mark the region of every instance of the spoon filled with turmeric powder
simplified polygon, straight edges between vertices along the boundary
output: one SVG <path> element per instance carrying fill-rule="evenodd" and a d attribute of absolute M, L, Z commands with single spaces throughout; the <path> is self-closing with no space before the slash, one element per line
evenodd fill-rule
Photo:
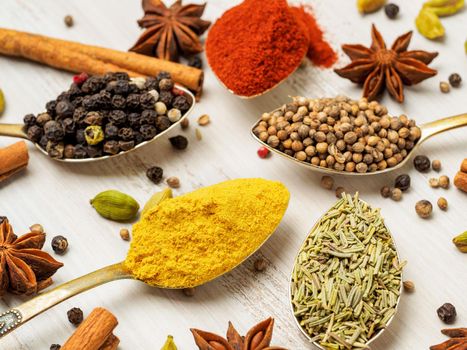
<path fill-rule="evenodd" d="M 234 269 L 259 249 L 262 245 L 275 231 L 287 209 L 289 198 L 289 192 L 283 183 L 261 179 L 235 179 L 204 188 L 172 199 L 170 189 L 155 195 L 143 211 L 141 220 L 133 226 L 133 239 L 125 261 L 101 269 L 61 285 L 32 299 L 27 302 L 0 315 L 0 338 L 39 314 L 69 298 L 105 283 L 121 279 L 135 279 L 158 288 L 174 289 L 191 288 L 204 284 Z"/>

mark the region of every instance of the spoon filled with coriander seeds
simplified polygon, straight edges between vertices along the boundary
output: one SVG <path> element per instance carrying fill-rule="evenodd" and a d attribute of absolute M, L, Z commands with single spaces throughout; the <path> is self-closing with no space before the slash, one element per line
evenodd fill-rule
<path fill-rule="evenodd" d="M 364 98 L 357 101 L 344 96 L 338 96 L 334 98 L 326 98 L 314 99 L 302 97 L 294 97 L 292 101 L 269 113 L 264 113 L 258 122 L 252 128 L 253 137 L 265 147 L 285 158 L 312 170 L 328 174 L 362 176 L 386 173 L 403 167 L 423 142 L 435 135 L 442 132 L 467 125 L 467 113 L 438 120 L 417 126 L 414 120 L 404 115 L 397 117 L 389 115 L 386 107 L 375 101 L 369 102 Z"/>
<path fill-rule="evenodd" d="M 199 189 L 193 192 L 173 198 L 170 189 L 155 194 L 148 202 L 143 210 L 141 220 L 133 226 L 131 246 L 124 261 L 101 269 L 63 284 L 30 300 L 25 303 L 0 314 L 0 338 L 46 310 L 76 295 L 106 283 L 122 279 L 132 279 L 141 281 L 156 288 L 173 289 L 193 288 L 202 285 L 227 273 L 241 264 L 259 249 L 275 231 L 287 209 L 290 195 L 286 187 L 280 182 L 255 178 L 231 180 Z"/>
<path fill-rule="evenodd" d="M 124 155 L 151 144 L 182 122 L 194 108 L 195 98 L 189 90 L 174 83 L 169 73 L 161 72 L 155 77 L 130 77 L 126 72 L 111 72 L 101 76 L 82 73 L 74 77 L 73 82 L 68 90 L 63 92 L 54 100 L 49 101 L 45 106 L 45 112 L 36 115 L 28 114 L 24 117 L 23 124 L 0 124 L 0 136 L 18 137 L 31 141 L 40 152 L 57 161 L 72 163 L 79 163 L 99 161 Z"/>

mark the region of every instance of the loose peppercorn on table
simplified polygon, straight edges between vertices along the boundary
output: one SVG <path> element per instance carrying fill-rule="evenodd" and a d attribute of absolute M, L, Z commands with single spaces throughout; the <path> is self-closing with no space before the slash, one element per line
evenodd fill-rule
<path fill-rule="evenodd" d="M 445 327 L 435 311 L 446 302 L 457 308 L 455 327 L 467 327 L 467 303 L 464 296 L 467 285 L 467 255 L 457 250 L 451 239 L 466 230 L 467 195 L 454 187 L 452 183 L 462 161 L 466 157 L 467 141 L 465 129 L 457 129 L 444 133 L 422 145 L 417 154 L 442 161 L 440 171 L 418 172 L 411 163 L 394 173 L 360 179 L 334 176 L 334 189 L 330 191 L 320 186 L 321 175 L 285 161 L 275 153 L 261 159 L 257 152 L 260 146 L 250 135 L 251 127 L 262 114 L 290 101 L 289 96 L 332 97 L 342 94 L 358 99 L 362 93 L 359 86 L 341 78 L 330 69 L 314 67 L 310 62 L 303 65 L 285 82 L 266 95 L 250 100 L 242 100 L 228 92 L 217 80 L 203 56 L 205 79 L 203 96 L 190 116 L 190 126 L 185 129 L 177 128 L 150 146 L 118 159 L 90 164 L 70 164 L 53 162 L 29 144 L 30 161 L 27 170 L 0 184 L 0 216 L 7 216 L 19 236 L 27 232 L 32 224 L 40 223 L 48 234 L 44 250 L 65 264 L 53 277 L 55 286 L 125 258 L 130 243 L 120 238 L 120 229 L 131 229 L 131 224 L 106 221 L 89 205 L 89 200 L 102 191 L 115 189 L 133 196 L 142 207 L 152 194 L 167 187 L 165 180 L 156 185 L 145 175 L 148 169 L 155 166 L 163 168 L 164 178 L 177 177 L 181 187 L 172 190 L 175 196 L 209 185 L 236 178 L 259 177 L 283 182 L 291 192 L 289 208 L 279 228 L 255 256 L 227 275 L 185 294 L 180 291 L 160 290 L 132 281 L 117 281 L 92 290 L 60 304 L 0 340 L 0 349 L 17 350 L 49 349 L 51 344 L 64 344 L 75 329 L 67 319 L 67 311 L 75 307 L 82 309 L 86 318 L 95 307 L 105 307 L 118 318 L 119 326 L 114 330 L 122 349 L 160 349 L 170 333 L 179 349 L 196 349 L 190 327 L 224 335 L 228 321 L 232 321 L 239 333 L 244 334 L 255 324 L 272 316 L 275 320 L 273 345 L 296 350 L 312 349 L 295 324 L 289 301 L 290 277 L 296 255 L 313 225 L 336 201 L 334 190 L 343 187 L 350 192 L 359 191 L 359 196 L 373 207 L 382 207 L 381 213 L 395 240 L 401 259 L 409 262 L 403 273 L 403 280 L 412 280 L 415 286 L 414 293 L 403 293 L 394 320 L 385 333 L 372 344 L 372 350 L 404 350 L 425 349 L 444 340 L 440 330 Z M 418 34 L 414 22 L 423 2 L 398 2 L 400 9 L 398 16 L 391 20 L 382 11 L 363 16 L 359 14 L 354 1 L 338 0 L 328 1 L 308 0 L 327 39 L 338 53 L 338 68 L 350 62 L 339 49 L 343 43 L 360 43 L 369 46 L 371 24 L 375 23 L 387 42 L 391 43 L 401 33 L 413 30 L 412 47 L 440 53 L 430 66 L 439 74 L 417 86 L 404 88 L 405 102 L 400 105 L 386 93 L 380 101 L 395 115 L 405 114 L 421 124 L 437 119 L 466 112 L 465 99 L 467 88 L 465 81 L 446 94 L 440 92 L 439 83 L 448 80 L 450 73 L 458 73 L 467 81 L 467 58 L 464 51 L 466 11 L 442 19 L 446 32 L 446 41 L 430 41 Z M 1 26 L 126 51 L 142 33 L 135 21 L 142 17 L 140 2 L 120 0 L 116 6 L 112 1 L 72 0 L 60 2 L 52 0 L 33 1 L 3 0 L 0 19 Z M 21 123 L 24 114 L 41 112 L 46 102 L 55 98 L 71 84 L 72 74 L 29 62 L 0 56 L 0 87 L 5 96 L 6 108 L 0 119 L 0 123 Z M 393 188 L 396 176 L 410 174 L 411 185 L 398 202 L 381 196 L 380 190 L 384 185 Z M 209 0 L 203 18 L 213 22 L 240 0 Z M 55 255 L 51 245 L 52 238 L 59 235 L 67 237 L 69 247 L 64 255 Z M 415 204 L 422 199 L 433 203 L 433 211 L 429 220 L 417 216 Z M 7 293 L 0 302 L 0 313 L 22 303 L 23 299 Z M 447 189 L 430 187 L 429 178 L 448 175 L 452 185 Z M 168 139 L 181 134 L 188 138 L 188 148 L 181 150 L 173 147 Z M 445 197 L 450 206 L 444 212 L 436 204 L 440 197 Z M 210 124 L 199 126 L 197 120 L 203 114 L 209 115 Z M 0 149 L 12 144 L 14 139 L 0 137 Z M 66 14 L 73 17 L 74 25 L 68 28 L 63 21 Z M 254 265 L 258 258 L 262 259 L 262 271 L 257 271 Z M 185 3 L 203 3 L 196 0 Z"/>

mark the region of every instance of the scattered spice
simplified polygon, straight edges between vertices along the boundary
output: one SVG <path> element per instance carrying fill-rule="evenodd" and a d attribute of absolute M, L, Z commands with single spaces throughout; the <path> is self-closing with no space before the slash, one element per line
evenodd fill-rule
<path fill-rule="evenodd" d="M 126 241 L 129 241 L 130 239 L 130 233 L 128 229 L 124 228 L 122 228 L 119 233 L 121 238 Z"/>
<path fill-rule="evenodd" d="M 422 218 L 426 218 L 430 217 L 432 212 L 433 208 L 432 204 L 427 200 L 421 200 L 417 202 L 415 208 L 417 214 Z"/>
<path fill-rule="evenodd" d="M 455 321 L 457 314 L 455 306 L 450 303 L 446 303 L 437 309 L 438 318 L 439 317 L 444 323 L 448 324 L 452 324 Z"/>
<path fill-rule="evenodd" d="M 59 350 L 61 349 L 61 345 L 57 344 L 53 344 L 50 346 L 50 350 Z"/>
<path fill-rule="evenodd" d="M 83 320 L 83 311 L 79 308 L 75 307 L 67 311 L 67 316 L 70 323 L 76 326 L 80 324 Z"/>
<path fill-rule="evenodd" d="M 407 174 L 402 174 L 398 176 L 397 176 L 395 180 L 395 187 L 400 189 L 402 191 L 406 191 L 410 188 L 411 182 L 410 176 Z"/>
<path fill-rule="evenodd" d="M 183 130 L 187 129 L 189 126 L 189 120 L 188 118 L 184 118 L 181 122 L 180 125 Z"/>
<path fill-rule="evenodd" d="M 385 13 L 389 19 L 394 19 L 398 16 L 399 12 L 399 6 L 393 3 L 391 3 L 384 6 Z"/>
<path fill-rule="evenodd" d="M 169 187 L 174 188 L 179 188 L 180 186 L 180 182 L 179 178 L 175 177 L 169 177 L 166 181 L 169 186 Z"/>
<path fill-rule="evenodd" d="M 254 267 L 256 271 L 261 272 L 265 270 L 268 264 L 266 260 L 267 259 L 262 258 L 258 258 L 254 263 Z"/>
<path fill-rule="evenodd" d="M 371 13 L 376 11 L 380 9 L 385 5 L 386 1 L 387 0 L 357 0 L 357 7 L 360 13 Z"/>
<path fill-rule="evenodd" d="M 450 91 L 450 85 L 446 82 L 442 81 L 441 83 L 440 81 L 439 88 L 440 86 L 440 91 L 443 93 L 449 93 Z"/>
<path fill-rule="evenodd" d="M 411 293 L 415 291 L 415 286 L 413 282 L 408 280 L 406 281 L 404 281 L 403 284 L 404 291 Z"/>
<path fill-rule="evenodd" d="M 173 336 L 169 335 L 165 343 L 161 349 L 162 350 L 177 350 L 177 348 L 173 339 Z"/>
<path fill-rule="evenodd" d="M 169 140 L 171 144 L 175 149 L 182 150 L 186 149 L 188 145 L 188 139 L 185 137 L 181 135 L 180 135 L 173 137 L 169 138 Z"/>
<path fill-rule="evenodd" d="M 155 207 L 151 209 L 133 226 L 131 246 L 124 264 L 125 268 L 136 278 L 151 285 L 173 287 L 196 287 L 230 270 L 256 250 L 275 229 L 284 215 L 289 199 L 289 194 L 285 186 L 278 182 L 256 179 L 238 179 L 203 188 L 182 196 L 163 200 Z M 215 251 L 215 254 L 199 254 L 200 251 Z M 162 251 L 165 259 L 159 259 Z"/>
<path fill-rule="evenodd" d="M 134 198 L 126 194 L 116 190 L 108 190 L 100 193 L 91 199 L 90 203 L 99 214 L 105 218 L 116 221 L 125 221 L 134 219 L 138 213 L 139 205 Z"/>
<path fill-rule="evenodd" d="M 439 186 L 439 179 L 437 178 L 431 178 L 430 177 L 429 182 L 430 187 L 434 188 L 438 188 Z"/>
<path fill-rule="evenodd" d="M 5 99 L 4 94 L 1 88 L 0 90 L 0 115 L 2 114 L 5 109 Z"/>
<path fill-rule="evenodd" d="M 399 262 L 391 235 L 386 227 L 378 209 L 374 209 L 359 199 L 358 194 L 353 197 L 348 194 L 339 200 L 316 224 L 298 254 L 292 276 L 291 295 L 294 314 L 302 328 L 313 340 L 324 348 L 334 349 L 343 348 L 365 348 L 369 340 L 383 329 L 392 318 L 400 296 L 401 284 L 401 273 L 404 263 Z M 377 314 L 376 309 L 385 311 Z M 380 321 L 374 322 L 375 316 Z M 345 313 L 345 318 L 340 317 Z"/>
<path fill-rule="evenodd" d="M 0 183 L 10 178 L 14 175 L 21 172 L 27 167 L 29 160 L 28 147 L 24 141 L 20 141 L 4 148 L 0 148 Z"/>
<path fill-rule="evenodd" d="M 341 198 L 343 193 L 345 193 L 346 192 L 344 188 L 339 186 L 339 187 L 336 188 L 335 193 L 335 194 L 337 198 Z"/>
<path fill-rule="evenodd" d="M 464 232 L 453 239 L 453 242 L 455 245 L 461 252 L 466 253 L 467 253 L 467 231 Z"/>
<path fill-rule="evenodd" d="M 416 19 L 416 24 L 418 31 L 428 39 L 435 39 L 443 37 L 445 33 L 445 30 L 439 18 L 440 17 L 452 15 L 461 10 L 464 6 L 464 0 L 430 0 L 425 2 Z"/>
<path fill-rule="evenodd" d="M 442 210 L 446 211 L 448 207 L 448 203 L 446 198 L 442 197 L 440 197 L 437 202 L 438 207 Z"/>
<path fill-rule="evenodd" d="M 311 99 L 303 97 L 294 97 L 292 102 L 282 106 L 272 112 L 263 114 L 260 120 L 253 129 L 253 133 L 259 140 L 297 160 L 317 166 L 345 172 L 373 172 L 393 167 L 402 162 L 407 156 L 421 136 L 421 130 L 417 127 L 415 122 L 404 115 L 397 117 L 389 117 L 387 108 L 375 101 L 369 102 L 364 98 L 356 101 L 344 96 L 338 96 L 334 98 Z"/>
<path fill-rule="evenodd" d="M 201 129 L 196 128 L 195 131 L 195 135 L 198 141 L 201 141 L 202 139 L 202 134 L 200 130 Z"/>
<path fill-rule="evenodd" d="M 70 15 L 66 15 L 64 18 L 64 22 L 67 27 L 72 27 L 74 24 L 74 20 L 72 16 Z"/>
<path fill-rule="evenodd" d="M 456 88 L 460 86 L 462 81 L 462 80 L 461 76 L 457 73 L 454 73 L 449 76 L 449 82 L 452 87 Z"/>
<path fill-rule="evenodd" d="M 188 64 L 191 68 L 192 67 L 199 69 L 202 69 L 203 67 L 203 63 L 202 59 L 198 56 L 193 56 L 188 60 Z"/>
<path fill-rule="evenodd" d="M 391 196 L 391 192 L 392 192 L 390 188 L 391 187 L 385 186 L 383 186 L 380 191 L 381 194 L 383 198 L 389 198 Z"/>
<path fill-rule="evenodd" d="M 402 190 L 398 188 L 395 188 L 391 190 L 391 199 L 395 201 L 400 201 L 402 198 Z"/>
<path fill-rule="evenodd" d="M 439 179 L 439 186 L 444 189 L 448 189 L 450 185 L 450 180 L 448 176 L 444 175 L 442 175 Z"/>
<path fill-rule="evenodd" d="M 188 297 L 193 297 L 195 295 L 196 289 L 194 288 L 185 288 L 182 290 L 184 295 Z"/>
<path fill-rule="evenodd" d="M 381 35 L 374 24 L 372 27 L 372 43 L 369 49 L 361 45 L 343 45 L 342 48 L 352 61 L 352 63 L 345 67 L 340 69 L 335 69 L 335 72 L 342 77 L 364 86 L 363 96 L 372 101 L 386 89 L 401 104 L 404 100 L 404 85 L 413 85 L 418 83 L 437 74 L 437 71 L 426 66 L 438 55 L 437 51 L 432 53 L 420 50 L 414 51 L 407 51 L 413 32 L 409 32 L 397 38 L 392 47 L 388 49 Z"/>
<path fill-rule="evenodd" d="M 212 333 L 196 329 L 191 329 L 196 344 L 200 350 L 206 350 L 217 349 L 221 350 L 226 349 L 241 349 L 245 350 L 266 349 L 285 350 L 284 348 L 270 345 L 272 340 L 274 322 L 274 318 L 269 318 L 256 325 L 247 332 L 246 336 L 242 337 L 230 321 L 226 338 L 217 335 Z"/>
<path fill-rule="evenodd" d="M 12 226 L 9 224 L 8 219 L 4 219 L 0 226 L 0 259 L 2 263 L 0 266 L 0 275 L 2 282 L 0 285 L 0 296 L 4 294 L 8 291 L 15 294 L 33 295 L 52 284 L 52 276 L 63 264 L 57 261 L 47 253 L 41 250 L 45 242 L 46 237 L 44 233 L 40 232 L 31 232 L 19 237 L 14 234 Z"/>
<path fill-rule="evenodd" d="M 334 184 L 334 180 L 332 177 L 324 175 L 321 179 L 321 183 L 320 181 L 321 187 L 322 187 L 326 189 L 330 190 L 333 188 Z"/>
<path fill-rule="evenodd" d="M 141 212 L 141 217 L 143 216 L 162 201 L 168 198 L 172 198 L 172 190 L 169 188 L 167 188 L 162 191 L 156 193 L 150 197 L 150 198 L 145 204 Z"/>
<path fill-rule="evenodd" d="M 203 45 L 201 44 L 200 37 L 209 27 L 211 22 L 201 19 L 204 11 L 206 4 L 200 5 L 194 4 L 182 5 L 182 0 L 177 0 L 168 8 L 162 1 L 156 0 L 145 0 L 143 3 L 144 17 L 138 21 L 139 26 L 146 29 L 135 44 L 130 50 L 139 53 L 150 56 L 154 56 L 165 60 L 174 61 L 178 61 L 179 56 L 183 56 L 188 57 L 203 51 Z"/>
<path fill-rule="evenodd" d="M 148 169 L 147 168 L 146 174 L 147 176 L 153 183 L 158 184 L 162 181 L 163 175 L 163 170 L 161 167 L 155 166 Z"/>
<path fill-rule="evenodd" d="M 62 255 L 67 251 L 68 247 L 68 241 L 64 236 L 58 235 L 53 238 L 51 244 L 52 248 L 56 254 Z"/>
<path fill-rule="evenodd" d="M 451 338 L 448 340 L 436 345 L 431 346 L 429 350 L 465 350 L 467 347 L 467 328 L 453 328 L 451 329 L 442 329 L 441 332 Z"/>
<path fill-rule="evenodd" d="M 203 115 L 201 115 L 198 119 L 198 123 L 200 126 L 204 126 L 210 123 L 210 119 L 209 115 L 205 114 Z"/>
<path fill-rule="evenodd" d="M 259 157 L 264 159 L 265 158 L 270 154 L 268 153 L 270 153 L 268 148 L 264 147 L 260 147 L 257 151 L 257 153 Z"/>
<path fill-rule="evenodd" d="M 461 164 L 460 171 L 457 172 L 454 179 L 454 184 L 458 189 L 462 191 L 467 192 L 467 159 L 466 157 Z"/>
<path fill-rule="evenodd" d="M 431 165 L 430 161 L 428 157 L 424 155 L 418 155 L 414 158 L 413 162 L 415 169 L 419 171 L 420 172 L 425 172 L 429 170 Z"/>
<path fill-rule="evenodd" d="M 43 226 L 39 224 L 35 224 L 30 226 L 30 231 L 34 233 L 43 233 L 45 232 Z"/>
<path fill-rule="evenodd" d="M 441 164 L 440 160 L 433 160 L 432 163 L 432 169 L 436 171 L 440 171 L 441 169 Z"/>

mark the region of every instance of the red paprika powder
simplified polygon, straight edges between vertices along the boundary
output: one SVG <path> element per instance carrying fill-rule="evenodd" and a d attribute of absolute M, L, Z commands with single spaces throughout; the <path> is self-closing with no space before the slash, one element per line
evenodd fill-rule
<path fill-rule="evenodd" d="M 243 3 L 227 11 L 212 27 L 209 32 L 206 44 L 206 52 L 209 63 L 214 72 L 227 88 L 242 96 L 253 96 L 264 92 L 273 87 L 284 79 L 296 69 L 307 52 L 308 39 L 290 9 L 286 0 L 245 0 Z"/>

